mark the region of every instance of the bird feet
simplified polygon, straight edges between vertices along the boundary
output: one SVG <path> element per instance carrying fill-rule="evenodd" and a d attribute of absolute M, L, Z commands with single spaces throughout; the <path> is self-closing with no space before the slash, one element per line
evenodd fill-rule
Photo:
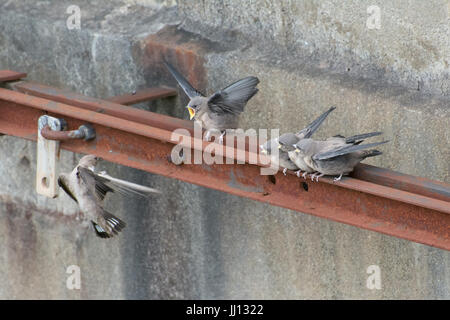
<path fill-rule="evenodd" d="M 208 130 L 207 130 L 204 136 L 204 140 L 209 142 L 210 140 L 211 142 L 211 136 L 212 132 Z"/>
<path fill-rule="evenodd" d="M 224 136 L 226 132 L 227 131 L 223 131 L 220 136 L 219 135 L 218 142 L 219 144 L 223 144 Z"/>
<path fill-rule="evenodd" d="M 335 182 L 340 181 L 343 175 L 342 172 L 339 177 L 336 177 L 332 180 Z"/>
<path fill-rule="evenodd" d="M 288 169 L 286 168 L 284 168 L 283 171 L 283 175 L 287 176 L 286 175 L 286 173 Z"/>
<path fill-rule="evenodd" d="M 325 175 L 322 173 L 317 172 L 311 175 L 311 181 L 314 181 L 314 178 L 316 178 L 316 182 L 320 181 L 319 180 L 319 177 L 321 177 Z"/>
<path fill-rule="evenodd" d="M 300 178 L 301 175 L 300 175 L 302 171 L 300 170 L 299 170 L 295 172 L 298 178 Z"/>
<path fill-rule="evenodd" d="M 204 140 L 209 142 L 213 139 L 211 138 L 214 137 L 216 142 L 220 144 L 223 144 L 223 136 L 224 136 L 226 132 L 222 132 L 216 129 L 209 129 L 208 131 L 207 129 L 204 135 Z M 219 135 L 220 133 L 220 137 Z"/>

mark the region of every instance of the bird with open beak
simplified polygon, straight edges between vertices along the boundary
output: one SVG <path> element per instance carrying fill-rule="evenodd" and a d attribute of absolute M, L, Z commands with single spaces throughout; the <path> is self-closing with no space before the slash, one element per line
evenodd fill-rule
<path fill-rule="evenodd" d="M 90 220 L 97 236 L 104 238 L 110 238 L 117 234 L 126 226 L 125 222 L 104 209 L 104 198 L 108 192 L 119 192 L 126 195 L 137 194 L 142 196 L 146 196 L 151 193 L 160 193 L 160 191 L 109 176 L 105 172 L 99 173 L 94 172 L 97 162 L 99 158 L 93 155 L 87 155 L 81 158 L 77 166 L 73 169 L 71 173 L 63 173 L 59 175 L 58 180 L 59 185 L 78 205 L 85 218 Z"/>
<path fill-rule="evenodd" d="M 220 134 L 218 142 L 223 144 L 223 138 L 227 129 L 234 129 L 238 128 L 239 115 L 243 112 L 246 104 L 258 91 L 256 87 L 259 82 L 258 78 L 251 76 L 241 79 L 207 97 L 196 89 L 171 65 L 168 62 L 164 61 L 167 68 L 190 99 L 187 108 L 190 116 L 190 120 L 196 121 L 206 129 L 205 140 L 210 141 L 212 134 Z"/>

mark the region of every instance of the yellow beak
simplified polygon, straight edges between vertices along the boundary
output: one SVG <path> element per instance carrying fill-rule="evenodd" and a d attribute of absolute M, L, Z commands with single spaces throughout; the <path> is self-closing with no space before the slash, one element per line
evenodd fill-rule
<path fill-rule="evenodd" d="M 281 145 L 279 143 L 278 148 L 279 149 L 281 149 Z"/>
<path fill-rule="evenodd" d="M 300 153 L 300 150 L 299 149 L 295 149 L 295 153 Z"/>
<path fill-rule="evenodd" d="M 190 118 L 191 121 L 195 115 L 195 110 L 192 108 L 188 106 L 187 107 L 189 112 Z"/>

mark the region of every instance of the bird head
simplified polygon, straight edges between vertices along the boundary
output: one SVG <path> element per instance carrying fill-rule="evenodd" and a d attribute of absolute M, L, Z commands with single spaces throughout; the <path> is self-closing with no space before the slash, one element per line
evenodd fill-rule
<path fill-rule="evenodd" d="M 295 144 L 299 140 L 297 136 L 295 134 L 291 133 L 285 133 L 278 138 L 278 147 L 281 151 L 286 152 L 293 151 L 294 149 L 293 144 Z"/>
<path fill-rule="evenodd" d="M 262 153 L 263 154 L 267 154 L 267 151 L 264 145 L 263 144 L 259 146 L 261 154 Z"/>
<path fill-rule="evenodd" d="M 294 144 L 292 146 L 297 154 L 304 155 L 306 155 L 309 151 L 312 145 L 312 143 L 311 139 L 303 139 Z"/>
<path fill-rule="evenodd" d="M 194 97 L 189 103 L 186 107 L 188 109 L 190 117 L 190 120 L 192 120 L 199 111 L 204 99 L 203 97 Z"/>
<path fill-rule="evenodd" d="M 263 154 L 267 155 L 271 155 L 272 151 L 276 148 L 277 143 L 274 138 L 273 140 L 268 140 L 263 144 L 260 145 L 260 152 Z"/>

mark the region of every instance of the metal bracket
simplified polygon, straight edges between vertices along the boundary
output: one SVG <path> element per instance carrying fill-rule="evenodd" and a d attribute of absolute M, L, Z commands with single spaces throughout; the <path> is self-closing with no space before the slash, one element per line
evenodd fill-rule
<path fill-rule="evenodd" d="M 36 192 L 47 197 L 54 198 L 58 196 L 59 189 L 56 183 L 58 170 L 59 156 L 59 142 L 46 139 L 41 133 L 42 133 L 43 128 L 50 128 L 56 132 L 59 132 L 67 127 L 67 124 L 64 120 L 44 115 L 38 119 L 38 130 L 37 153 L 36 187 Z"/>
<path fill-rule="evenodd" d="M 64 119 L 43 115 L 38 119 L 38 141 L 37 145 L 38 149 L 37 164 L 36 189 L 37 193 L 53 198 L 58 196 L 59 189 L 57 185 L 57 180 L 59 157 L 59 141 L 71 139 L 83 139 L 86 141 L 94 139 L 96 135 L 95 130 L 90 124 L 81 125 L 77 130 L 65 131 L 67 128 L 67 123 Z"/>

